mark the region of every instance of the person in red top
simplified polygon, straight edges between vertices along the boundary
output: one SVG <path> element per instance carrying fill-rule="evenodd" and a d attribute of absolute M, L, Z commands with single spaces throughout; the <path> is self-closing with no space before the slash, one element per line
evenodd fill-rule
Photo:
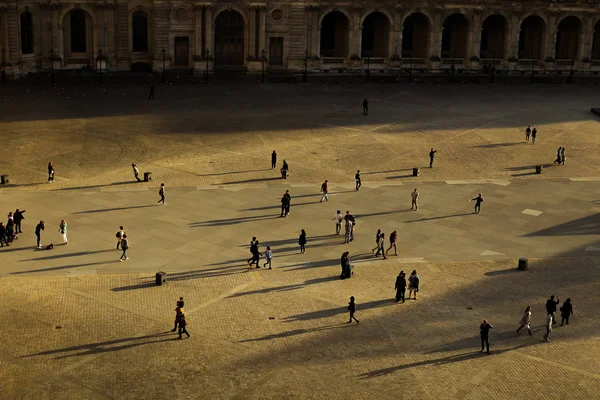
<path fill-rule="evenodd" d="M 323 194 L 322 198 L 321 196 L 320 202 L 323 202 L 323 200 L 327 200 L 328 202 L 328 182 L 326 179 L 321 186 L 321 191 Z"/>

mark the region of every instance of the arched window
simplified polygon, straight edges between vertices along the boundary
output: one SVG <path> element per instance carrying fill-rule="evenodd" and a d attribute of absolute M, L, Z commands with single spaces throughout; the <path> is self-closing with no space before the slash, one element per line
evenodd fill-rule
<path fill-rule="evenodd" d="M 148 19 L 146 15 L 143 11 L 138 11 L 133 13 L 132 20 L 132 39 L 133 43 L 132 47 L 134 52 L 148 52 Z"/>
<path fill-rule="evenodd" d="M 81 10 L 75 10 L 70 13 L 71 47 L 71 53 L 86 53 L 86 17 L 85 13 Z"/>
<path fill-rule="evenodd" d="M 20 23 L 21 45 L 21 54 L 29 54 L 33 53 L 33 20 L 31 12 L 25 11 L 20 16 Z"/>

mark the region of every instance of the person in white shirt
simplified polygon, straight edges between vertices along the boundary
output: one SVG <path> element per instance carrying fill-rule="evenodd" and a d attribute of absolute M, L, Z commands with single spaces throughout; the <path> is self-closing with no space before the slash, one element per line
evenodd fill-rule
<path fill-rule="evenodd" d="M 552 314 L 548 314 L 546 318 L 545 326 L 546 328 L 546 333 L 544 336 L 544 340 L 547 342 L 551 341 L 549 339 L 549 338 L 552 332 L 553 315 Z"/>
<path fill-rule="evenodd" d="M 419 193 L 416 188 L 411 194 L 412 202 L 411 206 L 411 210 L 418 210 L 418 201 Z"/>
<path fill-rule="evenodd" d="M 132 163 L 132 167 L 134 174 L 134 175 L 137 180 L 137 182 L 141 182 L 141 179 L 139 177 L 139 170 L 136 165 L 137 164 Z"/>
<path fill-rule="evenodd" d="M 336 222 L 336 234 L 340 235 L 342 224 L 342 220 L 344 219 L 341 213 L 341 210 L 337 210 L 337 212 L 334 218 L 334 219 Z"/>
<path fill-rule="evenodd" d="M 266 262 L 263 267 L 264 268 L 266 268 L 267 264 L 269 267 L 268 269 L 272 269 L 272 264 L 271 266 L 272 260 L 272 251 L 269 245 L 266 248 Z"/>
<path fill-rule="evenodd" d="M 521 319 L 519 323 L 520 325 L 519 327 L 516 331 L 516 333 L 520 333 L 519 332 L 522 328 L 527 327 L 527 328 L 529 335 L 533 335 L 532 334 L 530 327 L 530 322 L 532 313 L 531 312 L 531 307 L 527 306 Z"/>

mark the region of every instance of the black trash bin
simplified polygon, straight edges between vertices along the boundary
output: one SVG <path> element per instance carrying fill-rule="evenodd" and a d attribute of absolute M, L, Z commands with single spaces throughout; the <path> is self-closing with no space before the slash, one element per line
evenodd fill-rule
<path fill-rule="evenodd" d="M 521 270 L 527 270 L 528 268 L 528 259 L 526 258 L 520 258 L 518 264 L 518 269 Z"/>
<path fill-rule="evenodd" d="M 419 176 L 420 174 L 420 169 L 418 168 L 413 168 L 413 174 L 411 174 L 415 177 Z"/>
<path fill-rule="evenodd" d="M 537 165 L 536 168 L 536 174 L 542 174 L 543 166 L 541 165 Z"/>
<path fill-rule="evenodd" d="M 9 175 L 2 175 L 1 174 L 0 179 L 1 184 L 8 184 L 9 182 Z"/>
<path fill-rule="evenodd" d="M 167 283 L 167 273 L 165 272 L 160 271 L 156 273 L 156 285 L 160 286 Z"/>
<path fill-rule="evenodd" d="M 150 172 L 144 172 L 144 182 L 148 182 L 152 179 L 151 175 L 153 174 Z"/>

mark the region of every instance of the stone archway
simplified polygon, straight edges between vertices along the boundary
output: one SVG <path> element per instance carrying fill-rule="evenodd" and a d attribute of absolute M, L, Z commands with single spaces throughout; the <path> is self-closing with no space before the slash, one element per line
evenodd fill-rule
<path fill-rule="evenodd" d="M 218 14 L 215 21 L 215 26 L 214 61 L 215 65 L 219 65 L 240 66 L 244 65 L 244 26 L 245 24 L 243 16 L 236 10 L 225 10 Z"/>
<path fill-rule="evenodd" d="M 559 60 L 573 60 L 578 57 L 582 22 L 576 17 L 570 16 L 561 20 L 558 26 L 555 47 L 555 59 Z"/>
<path fill-rule="evenodd" d="M 389 48 L 390 22 L 387 16 L 380 12 L 373 12 L 364 19 L 362 26 L 361 51 L 361 57 L 388 57 Z"/>
<path fill-rule="evenodd" d="M 518 59 L 540 59 L 543 55 L 543 50 L 545 26 L 544 20 L 539 15 L 530 15 L 522 21 L 520 28 L 519 44 L 518 51 Z"/>
<path fill-rule="evenodd" d="M 424 58 L 428 56 L 429 35 L 430 25 L 429 18 L 422 13 L 416 12 L 407 16 L 403 24 L 402 48 L 401 53 L 401 58 Z"/>
<path fill-rule="evenodd" d="M 447 17 L 443 24 L 442 45 L 442 58 L 465 58 L 467 55 L 467 47 L 469 31 L 469 22 L 466 16 L 460 13 L 456 13 Z"/>
<path fill-rule="evenodd" d="M 502 15 L 494 14 L 485 19 L 482 25 L 480 51 L 480 58 L 496 58 L 500 59 L 504 58 L 505 50 L 505 41 L 507 24 L 505 19 Z"/>
<path fill-rule="evenodd" d="M 349 21 L 345 14 L 338 11 L 332 11 L 325 15 L 321 23 L 320 46 L 320 57 L 348 57 L 349 32 Z"/>

